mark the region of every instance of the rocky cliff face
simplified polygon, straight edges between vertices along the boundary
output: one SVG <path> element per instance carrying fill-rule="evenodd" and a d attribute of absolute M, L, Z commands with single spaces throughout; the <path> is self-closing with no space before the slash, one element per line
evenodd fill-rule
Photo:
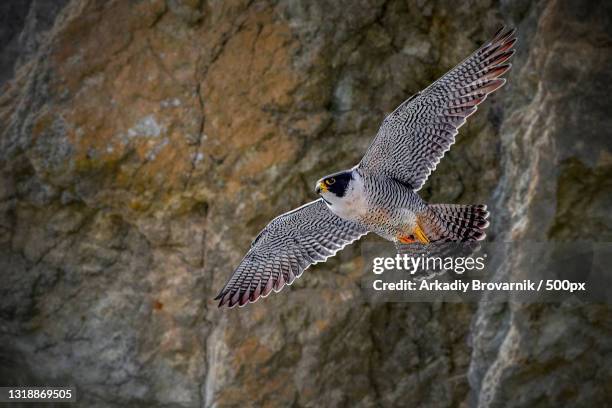
<path fill-rule="evenodd" d="M 531 39 L 528 48 L 524 47 L 510 79 L 514 91 L 505 96 L 507 113 L 501 127 L 502 176 L 495 195 L 496 213 L 505 214 L 505 219 L 495 225 L 499 239 L 507 241 L 612 241 L 612 219 L 609 212 L 612 205 L 612 158 L 610 154 L 612 125 L 607 98 L 612 77 L 609 67 L 612 62 L 610 6 L 602 4 L 585 7 L 577 2 L 550 2 L 531 9 L 518 28 Z M 611 404 L 612 316 L 609 306 L 568 301 L 561 304 L 494 304 L 483 301 L 474 317 L 471 334 L 472 356 L 470 367 L 470 383 L 480 407 L 505 406 L 605 406 Z M 525 273 L 526 254 L 510 258 L 498 275 Z M 588 272 L 591 265 L 584 265 L 584 272 Z M 605 258 L 610 259 L 608 249 Z"/>
<path fill-rule="evenodd" d="M 508 85 L 486 103 L 461 131 L 458 141 L 424 189 L 425 198 L 441 202 L 486 202 L 494 207 L 493 239 L 611 239 L 610 156 L 608 105 L 611 30 L 607 5 L 585 8 L 563 2 L 495 4 L 485 1 L 464 4 L 382 1 L 340 2 L 204 2 L 197 0 L 110 1 L 74 0 L 59 8 L 52 25 L 26 23 L 47 3 L 35 0 L 11 11 L 19 22 L 5 38 L 34 38 L 35 53 L 21 47 L 12 48 L 15 58 L 2 60 L 2 72 L 15 72 L 0 95 L 0 277 L 0 379 L 7 384 L 76 384 L 81 406 L 341 406 L 482 406 L 540 404 L 601 405 L 610 394 L 611 318 L 607 307 L 586 305 L 367 304 L 360 298 L 361 259 L 358 245 L 308 272 L 289 289 L 241 310 L 218 310 L 212 299 L 257 233 L 271 218 L 312 198 L 312 185 L 322 174 L 357 163 L 386 112 L 439 76 L 488 38 L 503 23 L 519 26 L 520 50 Z"/>

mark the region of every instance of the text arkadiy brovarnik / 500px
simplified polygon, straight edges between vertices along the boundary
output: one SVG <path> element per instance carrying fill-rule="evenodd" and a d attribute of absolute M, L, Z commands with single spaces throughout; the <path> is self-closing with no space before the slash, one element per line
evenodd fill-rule
<path fill-rule="evenodd" d="M 558 291 L 573 292 L 586 290 L 586 283 L 575 282 L 571 282 L 567 280 L 532 280 L 526 279 L 519 282 L 484 282 L 480 280 L 465 281 L 457 280 L 450 282 L 444 282 L 436 280 L 426 280 L 416 281 L 404 279 L 393 282 L 386 282 L 379 279 L 374 281 L 372 285 L 374 290 L 379 291 L 450 291 L 454 292 L 483 291 L 527 292 L 550 291 Z"/>

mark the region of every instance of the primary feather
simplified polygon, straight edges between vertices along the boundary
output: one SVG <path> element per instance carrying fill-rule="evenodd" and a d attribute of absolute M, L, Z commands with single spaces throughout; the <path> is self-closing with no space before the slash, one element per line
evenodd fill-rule
<path fill-rule="evenodd" d="M 219 306 L 226 304 L 231 307 L 237 304 L 241 306 L 266 296 L 273 290 L 278 291 L 286 284 L 290 284 L 306 269 L 313 264 L 324 261 L 349 244 L 368 233 L 367 229 L 357 223 L 340 218 L 328 209 L 321 198 L 278 217 L 266 226 L 253 242 L 250 249 L 230 279 L 215 299 L 219 301 Z"/>
<path fill-rule="evenodd" d="M 380 173 L 403 183 L 416 191 L 420 189 L 445 153 L 455 141 L 458 130 L 489 94 L 502 87 L 506 80 L 500 78 L 512 65 L 504 63 L 515 53 L 512 48 L 516 41 L 515 30 L 499 31 L 492 40 L 486 43 L 469 57 L 427 88 L 404 102 L 384 120 L 375 138 L 358 166 L 365 171 L 373 173 Z"/>

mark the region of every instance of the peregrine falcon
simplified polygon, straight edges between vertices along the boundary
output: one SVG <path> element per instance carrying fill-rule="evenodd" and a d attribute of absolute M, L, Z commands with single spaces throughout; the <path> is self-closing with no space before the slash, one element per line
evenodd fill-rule
<path fill-rule="evenodd" d="M 219 306 L 242 306 L 266 296 L 273 290 L 278 291 L 286 284 L 290 285 L 309 266 L 325 260 L 371 231 L 399 246 L 415 243 L 426 245 L 439 242 L 470 242 L 484 239 L 489 215 L 485 205 L 428 204 L 417 193 L 445 153 L 455 141 L 458 130 L 475 111 L 488 95 L 504 85 L 506 79 L 500 78 L 512 65 L 507 62 L 514 53 L 515 29 L 506 31 L 502 28 L 489 41 L 458 65 L 425 89 L 406 100 L 385 118 L 376 136 L 359 164 L 348 170 L 341 171 L 322 178 L 316 184 L 315 190 L 320 198 L 275 218 L 255 238 L 249 250 L 215 300 L 219 300 Z"/>

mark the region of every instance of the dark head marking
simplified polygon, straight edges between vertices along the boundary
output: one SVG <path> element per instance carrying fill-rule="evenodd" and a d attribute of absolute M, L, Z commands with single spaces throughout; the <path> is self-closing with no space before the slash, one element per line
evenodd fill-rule
<path fill-rule="evenodd" d="M 339 197 L 342 197 L 346 194 L 349 183 L 352 177 L 351 172 L 341 172 L 325 177 L 323 180 L 328 191 Z"/>

